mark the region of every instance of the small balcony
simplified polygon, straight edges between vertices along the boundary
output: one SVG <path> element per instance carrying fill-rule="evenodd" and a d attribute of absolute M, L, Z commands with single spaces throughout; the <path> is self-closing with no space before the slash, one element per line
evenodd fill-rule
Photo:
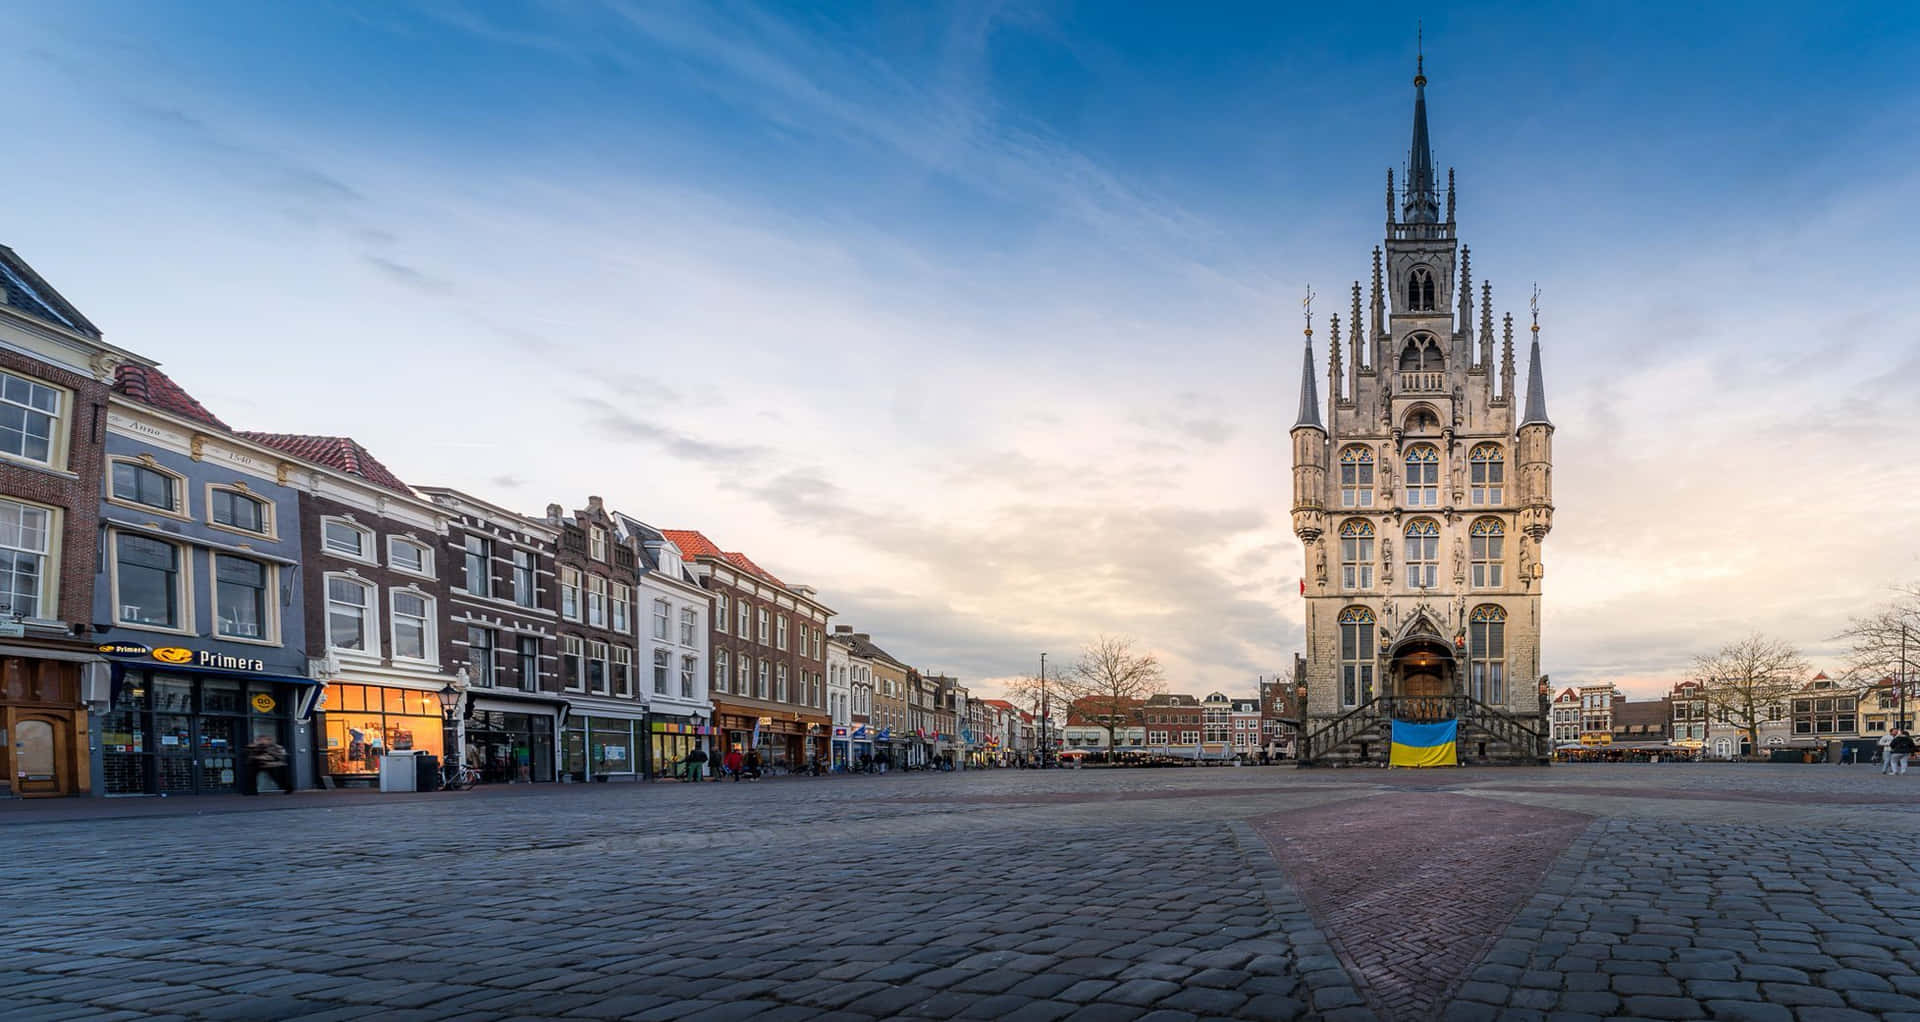
<path fill-rule="evenodd" d="M 1442 372 L 1424 371 L 1402 371 L 1397 374 L 1397 393 L 1422 393 L 1441 394 L 1447 391 L 1446 373 Z"/>

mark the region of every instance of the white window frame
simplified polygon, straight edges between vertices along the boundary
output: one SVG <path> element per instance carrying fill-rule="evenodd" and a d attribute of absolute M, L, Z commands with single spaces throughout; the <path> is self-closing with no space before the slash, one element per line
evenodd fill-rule
<path fill-rule="evenodd" d="M 783 614 L 776 617 L 776 639 L 775 644 L 777 649 L 784 651 L 789 648 L 789 617 Z"/>
<path fill-rule="evenodd" d="M 562 565 L 559 570 L 560 576 L 560 608 L 563 619 L 579 622 L 582 617 L 581 582 L 581 573 L 579 569 Z"/>
<path fill-rule="evenodd" d="M 742 655 L 738 661 L 735 691 L 737 695 L 746 696 L 751 695 L 753 670 L 751 657 Z"/>
<path fill-rule="evenodd" d="M 757 641 L 763 645 L 768 644 L 770 633 L 770 615 L 768 610 L 763 607 L 757 609 Z"/>
<path fill-rule="evenodd" d="M 270 562 L 241 555 L 210 551 L 210 595 L 212 599 L 212 612 L 214 637 L 221 641 L 277 646 L 281 644 L 280 633 L 281 627 L 278 594 L 279 565 Z M 219 590 L 220 585 L 219 562 L 224 559 L 251 563 L 263 567 L 263 585 L 262 636 L 257 638 L 229 635 L 221 633 Z"/>
<path fill-rule="evenodd" d="M 666 599 L 655 599 L 653 603 L 653 621 L 652 638 L 657 641 L 670 641 L 671 631 L 671 604 Z"/>
<path fill-rule="evenodd" d="M 560 667 L 563 689 L 572 692 L 586 692 L 585 644 L 582 637 L 575 635 L 562 635 L 561 640 L 561 660 Z M 578 669 L 570 673 L 568 660 L 571 656 Z"/>
<path fill-rule="evenodd" d="M 503 631 L 478 622 L 469 622 L 467 636 L 467 661 L 469 668 L 469 681 L 473 686 L 491 688 L 500 687 L 501 675 L 499 660 Z M 484 660 L 476 653 L 483 647 L 477 647 L 472 641 L 475 633 L 484 633 L 487 637 Z M 517 660 L 519 653 L 517 635 L 512 652 Z"/>
<path fill-rule="evenodd" d="M 768 699 L 770 677 L 769 662 L 763 659 L 757 665 L 758 674 L 756 679 L 755 698 L 763 700 Z"/>
<path fill-rule="evenodd" d="M 10 496 L 0 497 L 0 505 L 14 505 L 20 509 L 21 529 L 24 534 L 26 511 L 38 511 L 43 517 L 42 536 L 43 548 L 38 550 L 22 545 L 8 543 L 2 548 L 19 554 L 38 558 L 38 585 L 35 595 L 35 613 L 15 615 L 28 620 L 49 620 L 58 615 L 58 599 L 61 564 L 61 529 L 63 522 L 63 509 L 23 500 Z"/>
<path fill-rule="evenodd" d="M 376 537 L 373 530 L 348 518 L 340 516 L 323 516 L 320 523 L 321 545 L 322 552 L 329 556 L 365 564 L 378 564 L 374 551 Z M 351 553 L 335 548 L 328 536 L 328 528 L 332 525 L 338 525 L 359 534 L 362 540 L 358 553 Z"/>
<path fill-rule="evenodd" d="M 587 622 L 591 627 L 604 629 L 607 625 L 607 596 L 608 580 L 602 575 L 587 575 Z"/>
<path fill-rule="evenodd" d="M 32 458 L 24 453 L 16 454 L 10 451 L 0 451 L 0 459 L 57 470 L 65 469 L 67 458 L 70 417 L 67 410 L 74 406 L 73 396 L 70 390 L 13 370 L 0 369 L 0 401 L 22 408 L 25 414 L 47 416 L 49 420 L 48 457 L 44 460 Z M 28 385 L 51 391 L 54 395 L 54 409 L 50 412 L 4 398 L 4 379 L 10 377 Z"/>
<path fill-rule="evenodd" d="M 188 635 L 196 635 L 195 622 L 192 548 L 184 543 L 139 533 L 110 530 L 108 536 L 108 554 L 112 600 L 112 617 L 116 626 L 146 631 Z M 122 615 L 124 605 L 120 592 L 118 543 L 125 536 L 161 543 L 174 549 L 176 555 L 175 592 L 178 621 L 175 627 L 166 627 L 126 620 Z"/>
<path fill-rule="evenodd" d="M 730 679 L 727 675 L 731 668 L 728 650 L 722 648 L 714 650 L 714 683 L 712 687 L 713 691 L 720 693 L 725 693 L 729 692 Z"/>
<path fill-rule="evenodd" d="M 671 652 L 663 647 L 655 647 L 652 651 L 652 690 L 655 695 L 668 695 L 671 668 Z"/>
<path fill-rule="evenodd" d="M 611 690 L 611 678 L 610 674 L 611 662 L 609 644 L 598 640 L 591 640 L 586 643 L 584 667 L 586 676 L 585 681 L 587 693 L 597 695 L 608 695 Z M 592 680 L 593 673 L 591 667 L 597 663 L 600 667 L 600 685 L 596 688 Z"/>
<path fill-rule="evenodd" d="M 611 611 L 611 629 L 626 635 L 631 633 L 631 609 L 633 592 L 632 587 L 619 583 L 614 583 L 611 587 L 610 597 Z"/>
<path fill-rule="evenodd" d="M 616 644 L 611 647 L 611 659 L 609 667 L 610 684 L 615 696 L 625 698 L 631 698 L 633 694 L 633 648 Z"/>
<path fill-rule="evenodd" d="M 536 552 L 515 547 L 511 552 L 513 601 L 518 606 L 535 609 L 538 605 L 538 583 L 539 559 Z"/>
<path fill-rule="evenodd" d="M 589 530 L 589 536 L 590 556 L 592 560 L 604 563 L 608 561 L 608 534 L 606 529 L 598 526 L 591 526 Z"/>
<path fill-rule="evenodd" d="M 774 697 L 775 701 L 785 703 L 790 702 L 789 677 L 788 666 L 783 663 L 776 666 Z"/>
<path fill-rule="evenodd" d="M 690 647 L 698 644 L 697 613 L 691 605 L 680 608 L 680 627 L 679 640 L 681 645 Z"/>
<path fill-rule="evenodd" d="M 697 658 L 683 655 L 681 659 L 681 666 L 680 679 L 681 684 L 680 693 L 681 698 L 692 699 L 697 697 Z"/>
<path fill-rule="evenodd" d="M 433 596 L 415 587 L 391 587 L 388 592 L 388 637 L 392 640 L 393 662 L 400 663 L 435 665 L 439 664 L 437 628 L 437 602 Z M 420 618 L 422 624 L 423 656 L 418 658 L 399 655 L 398 628 L 401 616 L 398 612 L 394 597 L 402 595 L 422 600 L 423 612 Z"/>
<path fill-rule="evenodd" d="M 387 551 L 388 567 L 397 572 L 411 576 L 430 579 L 435 578 L 434 551 L 431 546 L 405 536 L 389 535 L 387 539 Z M 399 546 L 409 546 L 417 549 L 420 553 L 421 569 L 409 568 L 400 563 L 394 553 Z"/>
<path fill-rule="evenodd" d="M 382 643 L 378 589 L 372 581 L 342 572 L 323 573 L 322 591 L 324 608 L 322 623 L 327 649 L 336 649 L 344 655 L 377 657 L 381 655 Z M 357 586 L 366 597 L 366 602 L 362 607 L 362 635 L 364 649 L 332 646 L 333 632 L 331 626 L 333 600 L 330 586 L 337 580 Z"/>
<path fill-rule="evenodd" d="M 729 597 L 724 593 L 719 593 L 715 595 L 714 612 L 714 631 L 724 635 L 728 633 L 730 624 L 729 617 Z"/>
<path fill-rule="evenodd" d="M 738 624 L 737 636 L 744 639 L 751 639 L 752 606 L 745 598 L 736 601 Z"/>

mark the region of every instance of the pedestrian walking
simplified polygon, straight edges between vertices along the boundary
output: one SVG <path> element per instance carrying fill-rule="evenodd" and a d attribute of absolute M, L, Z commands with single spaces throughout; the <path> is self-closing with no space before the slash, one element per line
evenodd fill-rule
<path fill-rule="evenodd" d="M 862 751 L 858 757 L 858 772 L 863 773 L 870 773 L 872 768 L 872 758 L 870 753 Z"/>
<path fill-rule="evenodd" d="M 270 738 L 262 735 L 247 746 L 245 770 L 240 792 L 245 795 L 257 795 L 259 791 L 259 779 L 262 774 L 270 775 L 285 794 L 292 794 L 294 789 L 284 748 Z"/>
<path fill-rule="evenodd" d="M 1893 775 L 1904 775 L 1907 771 L 1909 757 L 1914 753 L 1916 746 L 1914 740 L 1906 730 L 1898 730 L 1888 746 L 1891 753 L 1892 771 Z"/>
<path fill-rule="evenodd" d="M 744 760 L 739 747 L 733 747 L 723 759 L 723 768 L 736 784 L 740 780 L 744 769 Z"/>
<path fill-rule="evenodd" d="M 755 749 L 747 752 L 744 763 L 744 768 L 749 780 L 756 781 L 761 778 L 762 772 L 759 752 Z"/>
<path fill-rule="evenodd" d="M 1898 729 L 1893 729 L 1882 735 L 1877 742 L 1878 750 L 1876 754 L 1882 766 L 1881 774 L 1892 774 L 1892 759 L 1890 751 L 1891 744 Z"/>
<path fill-rule="evenodd" d="M 701 748 L 696 746 L 685 756 L 685 775 L 687 780 L 691 782 L 698 782 L 702 780 L 703 771 L 708 759 L 707 753 Z"/>

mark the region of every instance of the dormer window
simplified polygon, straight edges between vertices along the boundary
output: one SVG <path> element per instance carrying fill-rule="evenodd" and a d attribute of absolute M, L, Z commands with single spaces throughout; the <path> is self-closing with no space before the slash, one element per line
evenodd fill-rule
<path fill-rule="evenodd" d="M 607 560 L 607 531 L 600 527 L 596 526 L 589 529 L 589 541 L 590 555 L 593 560 L 604 562 Z"/>

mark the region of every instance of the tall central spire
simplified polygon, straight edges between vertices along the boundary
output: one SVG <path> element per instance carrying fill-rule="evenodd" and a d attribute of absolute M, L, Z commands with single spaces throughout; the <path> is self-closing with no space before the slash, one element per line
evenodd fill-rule
<path fill-rule="evenodd" d="M 1427 80 L 1424 74 L 1424 56 L 1422 51 L 1417 57 L 1416 75 L 1413 80 L 1416 90 L 1412 135 L 1407 170 L 1405 198 L 1401 220 L 1411 223 L 1434 223 L 1439 219 L 1439 203 L 1430 145 L 1424 90 Z"/>

